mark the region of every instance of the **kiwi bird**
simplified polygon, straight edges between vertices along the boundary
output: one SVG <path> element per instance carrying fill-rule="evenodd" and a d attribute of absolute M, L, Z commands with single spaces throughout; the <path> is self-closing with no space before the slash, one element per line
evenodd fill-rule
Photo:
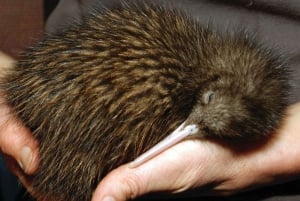
<path fill-rule="evenodd" d="M 221 138 L 257 138 L 267 135 L 277 128 L 283 115 L 288 91 L 286 65 L 279 54 L 263 45 L 245 31 L 234 33 L 218 33 L 209 26 L 201 24 L 182 11 L 170 8 L 144 4 L 130 4 L 104 10 L 94 8 L 81 22 L 76 22 L 70 27 L 58 33 L 49 35 L 42 41 L 24 53 L 23 57 L 1 82 L 1 89 L 4 93 L 8 104 L 12 109 L 12 118 L 20 118 L 40 143 L 40 167 L 32 179 L 32 185 L 38 200 L 59 201 L 89 201 L 97 185 L 108 172 L 120 165 L 131 161 L 164 138 L 183 122 L 196 125 L 198 130 L 195 134 L 201 137 L 211 136 Z"/>

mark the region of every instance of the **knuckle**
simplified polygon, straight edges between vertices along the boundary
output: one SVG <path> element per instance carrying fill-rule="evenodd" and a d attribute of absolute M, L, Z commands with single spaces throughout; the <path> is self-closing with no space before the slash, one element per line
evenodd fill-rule
<path fill-rule="evenodd" d="M 132 199 L 133 199 L 141 195 L 142 191 L 142 183 L 140 177 L 138 175 L 131 173 L 133 174 L 129 174 L 121 181 L 123 186 L 125 186 L 125 193 L 127 198 Z"/>

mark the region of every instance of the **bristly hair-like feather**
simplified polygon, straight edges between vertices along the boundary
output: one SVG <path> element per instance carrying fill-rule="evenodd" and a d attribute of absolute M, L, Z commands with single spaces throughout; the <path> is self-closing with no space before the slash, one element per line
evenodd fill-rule
<path fill-rule="evenodd" d="M 202 89 L 216 77 L 216 71 L 225 73 L 227 64 L 232 68 L 239 65 L 250 66 L 249 72 L 260 69 L 251 64 L 251 60 L 270 63 L 263 51 L 257 51 L 258 46 L 246 40 L 220 36 L 216 33 L 192 20 L 188 15 L 176 10 L 144 4 L 134 4 L 101 11 L 95 10 L 69 29 L 56 34 L 47 36 L 44 40 L 25 53 L 23 58 L 1 84 L 2 90 L 6 91 L 7 102 L 14 109 L 15 117 L 21 119 L 40 143 L 40 166 L 37 174 L 33 176 L 33 188 L 38 199 L 50 201 L 89 201 L 98 183 L 110 170 L 133 159 L 165 137 L 187 118 L 201 97 Z M 284 70 L 277 64 L 276 73 L 279 83 L 285 83 Z M 275 97 L 282 105 L 285 87 Z M 275 116 L 281 116 L 279 110 Z M 263 68 L 271 67 L 266 64 Z M 254 75 L 260 76 L 259 72 Z"/>

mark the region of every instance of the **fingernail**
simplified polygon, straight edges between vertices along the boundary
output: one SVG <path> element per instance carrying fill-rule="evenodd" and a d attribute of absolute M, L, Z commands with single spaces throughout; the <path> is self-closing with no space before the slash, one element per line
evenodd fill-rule
<path fill-rule="evenodd" d="M 32 150 L 27 146 L 26 146 L 22 148 L 20 154 L 20 159 L 19 164 L 22 169 L 26 172 L 27 167 L 28 169 L 28 164 L 31 162 L 32 158 Z"/>
<path fill-rule="evenodd" d="M 103 200 L 104 201 L 115 201 L 115 199 L 114 198 L 110 196 L 106 196 Z"/>

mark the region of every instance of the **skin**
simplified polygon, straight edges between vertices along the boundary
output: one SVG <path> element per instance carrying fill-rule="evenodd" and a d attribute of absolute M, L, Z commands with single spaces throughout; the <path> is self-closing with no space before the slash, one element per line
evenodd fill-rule
<path fill-rule="evenodd" d="M 247 146 L 236 143 L 222 142 L 210 140 L 190 140 L 184 141 L 176 145 L 136 168 L 131 168 L 126 164 L 114 170 L 104 178 L 95 191 L 92 201 L 124 201 L 151 192 L 159 192 L 163 191 L 172 193 L 176 193 L 195 188 L 205 189 L 205 191 L 199 190 L 199 194 L 229 195 L 238 192 L 243 191 L 273 183 L 294 179 L 300 174 L 300 138 L 298 137 L 300 129 L 300 102 L 289 107 L 286 113 L 286 118 L 281 127 L 271 138 L 257 145 L 257 143 Z M 0 145 L 1 151 L 5 154 L 8 164 L 11 169 L 20 179 L 23 184 L 31 191 L 29 178 L 24 176 L 24 172 L 28 175 L 32 174 L 38 169 L 38 143 L 31 135 L 30 131 L 15 119 L 10 118 L 10 110 L 5 104 L 0 93 Z M 21 170 L 18 164 L 22 164 L 23 170 Z"/>
<path fill-rule="evenodd" d="M 15 169 L 20 169 L 16 167 L 22 167 L 24 173 L 29 174 L 33 174 L 37 170 L 38 166 L 38 141 L 34 140 L 29 130 L 23 126 L 21 122 L 11 118 L 10 113 L 10 109 L 5 105 L 5 101 L 0 91 L 0 149 L 6 159 L 7 159 L 9 167 L 15 171 Z M 13 58 L 0 51 L 0 68 L 1 72 L 0 79 L 8 69 L 9 70 L 13 66 L 15 62 Z"/>
<path fill-rule="evenodd" d="M 238 144 L 223 143 L 215 141 L 186 141 L 178 144 L 162 153 L 156 157 L 135 169 L 130 169 L 127 164 L 120 167 L 111 172 L 99 185 L 93 196 L 93 201 L 100 201 L 106 198 L 118 201 L 122 201 L 142 195 L 146 193 L 158 191 L 164 191 L 175 193 L 198 187 L 204 187 L 208 184 L 213 184 L 208 191 L 198 193 L 221 195 L 227 195 L 274 183 L 295 179 L 300 172 L 300 151 L 299 147 L 300 141 L 299 137 L 300 123 L 300 102 L 287 109 L 287 117 L 282 127 L 274 134 L 272 138 L 257 146 L 251 145 L 245 148 L 241 148 Z"/>
<path fill-rule="evenodd" d="M 273 183 L 281 182 L 296 178 L 300 171 L 300 150 L 299 148 L 300 140 L 298 136 L 300 128 L 300 103 L 290 106 L 287 112 L 287 117 L 283 125 L 273 137 L 273 138 L 257 146 L 250 146 L 243 149 L 236 144 L 223 143 L 215 141 L 195 141 L 189 140 L 179 143 L 142 165 L 136 168 L 129 168 L 127 164 L 120 167 L 112 171 L 99 185 L 94 194 L 92 201 L 101 201 L 105 198 L 110 199 L 112 198 L 117 201 L 124 201 L 151 192 L 163 191 L 167 192 L 176 193 L 198 187 L 204 187 L 211 183 L 210 189 L 203 192 L 199 191 L 200 194 L 211 194 L 226 195 L 262 186 Z M 6 124 L 2 124 L 0 132 L 0 145 L 3 152 L 13 157 L 17 160 L 20 160 L 20 150 L 26 145 L 32 149 L 33 154 L 26 163 L 25 170 L 28 174 L 33 173 L 38 165 L 38 149 L 37 144 L 28 131 L 17 122 L 9 122 Z M 12 169 L 20 178 L 23 183 L 28 186 L 29 182 L 22 177 L 14 162 L 10 159 Z M 0 108 L 1 114 L 7 109 L 3 104 Z M 2 122 L 6 115 L 0 115 Z M 13 141 L 16 146 L 11 146 Z M 10 136 L 8 139 L 2 136 Z"/>

